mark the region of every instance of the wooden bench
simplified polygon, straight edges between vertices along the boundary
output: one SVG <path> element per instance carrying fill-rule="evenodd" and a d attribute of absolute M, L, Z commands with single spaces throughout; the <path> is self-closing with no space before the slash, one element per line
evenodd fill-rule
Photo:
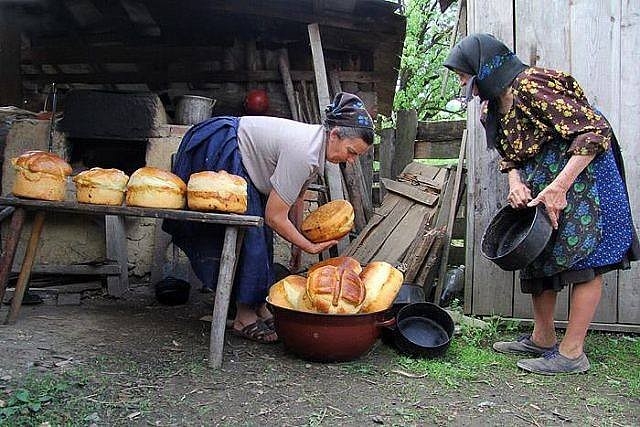
<path fill-rule="evenodd" d="M 238 256 L 245 228 L 263 226 L 263 219 L 258 216 L 199 212 L 183 210 L 94 205 L 74 202 L 56 202 L 22 199 L 11 197 L 0 197 L 0 205 L 12 208 L 3 210 L 7 218 L 11 215 L 11 221 L 0 261 L 0 302 L 3 297 L 6 289 L 17 246 L 21 235 L 27 211 L 33 211 L 35 215 L 28 244 L 22 262 L 11 305 L 5 324 L 15 323 L 32 270 L 38 244 L 47 212 L 62 212 L 80 215 L 105 215 L 107 232 L 123 233 L 124 216 L 146 217 L 225 225 L 224 243 L 220 261 L 220 268 L 211 328 L 209 365 L 214 368 L 221 368 L 227 314 Z M 126 258 L 126 245 L 124 239 L 107 239 L 107 256 L 116 260 L 115 264 L 107 267 L 104 271 L 109 280 L 117 279 L 129 281 Z"/>

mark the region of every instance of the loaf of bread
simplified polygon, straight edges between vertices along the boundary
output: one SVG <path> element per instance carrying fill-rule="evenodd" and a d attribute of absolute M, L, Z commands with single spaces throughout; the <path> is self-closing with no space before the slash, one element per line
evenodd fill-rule
<path fill-rule="evenodd" d="M 76 198 L 78 202 L 83 203 L 106 205 L 120 205 L 123 203 L 127 185 L 129 178 L 124 172 L 118 169 L 112 168 L 107 169 L 95 167 L 79 173 L 73 178 L 76 188 Z"/>
<path fill-rule="evenodd" d="M 346 256 L 339 256 L 330 258 L 312 265 L 308 270 L 307 274 L 311 274 L 315 269 L 328 265 L 336 267 L 342 270 L 349 270 L 353 271 L 357 274 L 360 274 L 362 271 L 362 267 L 359 262 L 359 261 L 354 258 Z"/>
<path fill-rule="evenodd" d="M 225 171 L 216 172 L 212 171 L 204 171 L 190 175 L 187 187 L 187 199 L 188 207 L 193 210 L 204 211 L 214 211 L 236 213 L 242 214 L 246 212 L 247 208 L 247 183 L 244 178 L 229 173 Z"/>
<path fill-rule="evenodd" d="M 331 240 L 337 240 L 348 234 L 353 227 L 354 223 L 354 210 L 352 205 L 347 200 L 335 200 L 323 205 L 309 214 L 303 221 L 301 228 L 301 233 L 309 240 L 315 243 L 324 242 Z"/>
<path fill-rule="evenodd" d="M 16 173 L 12 191 L 15 196 L 20 197 L 53 201 L 63 201 L 65 198 L 67 177 L 71 174 L 72 170 L 71 166 L 61 158 L 53 153 L 41 151 L 29 151 L 16 158 L 12 158 L 11 161 Z"/>
<path fill-rule="evenodd" d="M 272 286 L 269 291 L 269 302 L 277 306 L 300 311 L 330 314 L 343 314 L 370 313 L 382 311 L 391 307 L 402 285 L 404 278 L 403 273 L 388 263 L 381 261 L 374 261 L 362 268 L 359 262 L 353 258 L 344 256 L 327 259 L 310 267 L 307 278 L 299 275 L 291 275 L 286 277 Z"/>
<path fill-rule="evenodd" d="M 366 296 L 362 306 L 362 312 L 367 313 L 382 311 L 390 307 L 395 299 L 402 285 L 404 278 L 403 273 L 387 262 L 379 261 L 374 261 L 365 266 L 360 275 L 366 289 Z"/>
<path fill-rule="evenodd" d="M 322 313 L 335 314 L 354 314 L 359 312 L 365 299 L 366 290 L 364 285 L 358 274 L 351 270 L 343 269 L 330 265 L 326 265 L 313 270 L 309 275 L 307 281 L 307 292 L 311 305 L 315 311 Z"/>
<path fill-rule="evenodd" d="M 154 167 L 147 166 L 136 170 L 131 176 L 127 184 L 126 203 L 129 206 L 133 206 L 155 208 L 160 208 L 183 209 L 186 204 L 186 185 L 182 179 L 173 173 Z"/>
<path fill-rule="evenodd" d="M 305 277 L 298 275 L 289 275 L 276 283 L 270 288 L 268 296 L 269 298 L 269 302 L 277 306 L 302 311 L 313 311 L 306 293 L 307 285 L 307 280 Z"/>

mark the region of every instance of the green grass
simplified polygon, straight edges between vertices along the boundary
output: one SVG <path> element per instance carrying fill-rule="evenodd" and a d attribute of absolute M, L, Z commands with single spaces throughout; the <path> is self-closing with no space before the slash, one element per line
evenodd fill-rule
<path fill-rule="evenodd" d="M 35 426 L 47 423 L 52 426 L 87 426 L 93 422 L 100 425 L 104 422 L 101 417 L 116 412 L 131 413 L 136 411 L 147 412 L 150 408 L 150 403 L 156 392 L 154 384 L 118 383 L 126 378 L 151 378 L 151 372 L 133 361 L 116 357 L 105 358 L 100 356 L 85 364 L 79 365 L 64 372 L 46 373 L 31 371 L 5 390 L 4 395 L 0 395 L 0 426 Z M 110 372 L 123 373 L 115 375 L 106 374 Z"/>
<path fill-rule="evenodd" d="M 405 371 L 417 376 L 423 375 L 451 388 L 459 388 L 471 381 L 490 383 L 492 379 L 517 374 L 513 357 L 497 353 L 492 350 L 491 345 L 494 341 L 514 338 L 523 330 L 516 322 L 497 317 L 489 319 L 487 328 L 462 327 L 460 334 L 454 336 L 450 347 L 443 357 L 431 359 L 415 359 L 398 355 L 397 364 Z M 637 336 L 591 331 L 587 337 L 585 350 L 591 362 L 590 383 L 595 387 L 605 388 L 633 398 L 640 398 L 640 340 Z M 537 377 L 535 383 L 542 386 L 556 379 Z M 560 339 L 563 332 L 559 331 Z"/>
<path fill-rule="evenodd" d="M 84 371 L 76 370 L 58 374 L 46 374 L 30 373 L 24 377 L 18 387 L 8 390 L 6 395 L 0 401 L 0 425 L 22 426 L 39 425 L 47 421 L 50 425 L 88 425 L 89 416 L 96 411 L 97 405 L 74 397 L 82 394 L 86 384 L 86 377 Z"/>
<path fill-rule="evenodd" d="M 615 390 L 623 391 L 631 397 L 640 398 L 640 337 L 621 334 L 590 332 L 587 338 L 585 349 L 592 366 L 592 372 L 598 382 Z"/>

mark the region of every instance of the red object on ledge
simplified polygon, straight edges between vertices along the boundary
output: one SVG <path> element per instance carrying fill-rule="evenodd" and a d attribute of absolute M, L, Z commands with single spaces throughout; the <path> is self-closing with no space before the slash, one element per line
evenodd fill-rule
<path fill-rule="evenodd" d="M 269 99 L 266 91 L 261 89 L 253 89 L 248 92 L 245 98 L 244 104 L 245 110 L 248 114 L 257 115 L 265 114 L 268 110 L 269 106 Z"/>

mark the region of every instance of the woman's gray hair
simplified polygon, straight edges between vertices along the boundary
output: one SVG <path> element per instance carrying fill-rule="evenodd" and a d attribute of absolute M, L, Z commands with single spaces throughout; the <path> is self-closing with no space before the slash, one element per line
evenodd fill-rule
<path fill-rule="evenodd" d="M 356 127 L 340 126 L 332 126 L 326 125 L 327 130 L 330 131 L 333 129 L 337 129 L 337 133 L 340 138 L 359 138 L 363 140 L 367 145 L 372 145 L 374 141 L 374 137 L 375 133 L 373 129 L 367 128 Z"/>

